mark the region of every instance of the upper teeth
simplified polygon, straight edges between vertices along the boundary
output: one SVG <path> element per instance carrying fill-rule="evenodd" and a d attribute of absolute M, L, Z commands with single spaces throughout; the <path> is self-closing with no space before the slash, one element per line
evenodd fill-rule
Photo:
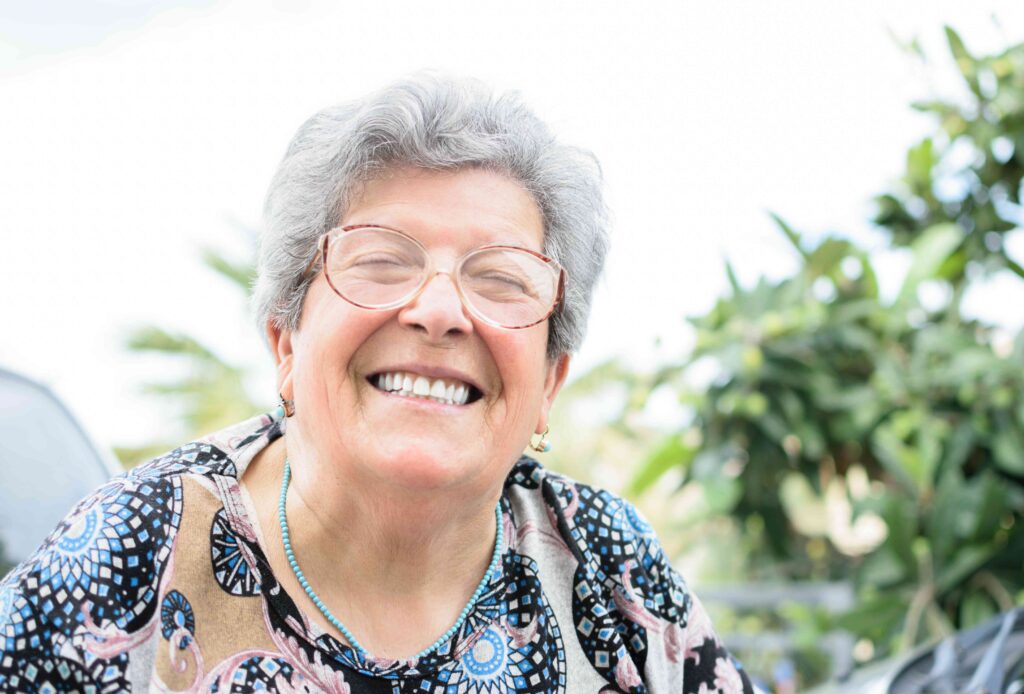
<path fill-rule="evenodd" d="M 380 374 L 376 378 L 376 384 L 378 388 L 404 396 L 426 398 L 449 404 L 464 405 L 468 399 L 470 387 L 466 384 L 458 381 L 441 379 L 432 380 L 424 376 L 406 372 L 389 372 Z"/>

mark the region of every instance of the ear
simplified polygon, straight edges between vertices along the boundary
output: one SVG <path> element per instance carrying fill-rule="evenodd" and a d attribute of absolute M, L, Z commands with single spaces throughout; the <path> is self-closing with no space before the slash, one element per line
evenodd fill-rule
<path fill-rule="evenodd" d="M 278 393 L 288 400 L 294 399 L 294 392 L 292 380 L 292 370 L 294 361 L 293 348 L 293 332 L 286 328 L 279 328 L 273 320 L 268 320 L 266 327 L 267 341 L 277 368 L 277 385 Z"/>
<path fill-rule="evenodd" d="M 570 356 L 567 354 L 563 354 L 558 357 L 547 361 L 547 373 L 545 379 L 543 400 L 537 425 L 534 433 L 539 434 L 543 433 L 548 424 L 548 418 L 551 406 L 565 381 L 569 370 Z"/>

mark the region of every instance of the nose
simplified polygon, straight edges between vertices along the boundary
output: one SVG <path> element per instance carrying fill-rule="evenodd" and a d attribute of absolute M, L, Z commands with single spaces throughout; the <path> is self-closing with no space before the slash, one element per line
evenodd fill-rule
<path fill-rule="evenodd" d="M 446 272 L 437 271 L 427 282 L 421 291 L 399 313 L 399 323 L 423 332 L 433 341 L 441 341 L 446 337 L 473 332 L 473 324 L 450 275 Z"/>

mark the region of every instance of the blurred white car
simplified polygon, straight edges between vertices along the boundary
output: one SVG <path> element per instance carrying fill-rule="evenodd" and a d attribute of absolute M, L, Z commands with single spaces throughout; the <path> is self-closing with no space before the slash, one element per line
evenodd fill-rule
<path fill-rule="evenodd" d="M 35 549 L 78 500 L 121 471 L 111 455 L 98 449 L 65 405 L 45 386 L 13 372 L 0 369 L 0 578 Z"/>

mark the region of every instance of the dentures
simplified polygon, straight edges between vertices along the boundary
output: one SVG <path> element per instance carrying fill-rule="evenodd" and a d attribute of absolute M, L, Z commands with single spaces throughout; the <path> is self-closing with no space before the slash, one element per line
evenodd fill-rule
<path fill-rule="evenodd" d="M 470 385 L 457 380 L 441 379 L 435 379 L 409 372 L 384 372 L 374 376 L 370 379 L 374 386 L 381 390 L 406 397 L 428 399 L 451 405 L 463 405 L 468 402 L 475 389 Z"/>

